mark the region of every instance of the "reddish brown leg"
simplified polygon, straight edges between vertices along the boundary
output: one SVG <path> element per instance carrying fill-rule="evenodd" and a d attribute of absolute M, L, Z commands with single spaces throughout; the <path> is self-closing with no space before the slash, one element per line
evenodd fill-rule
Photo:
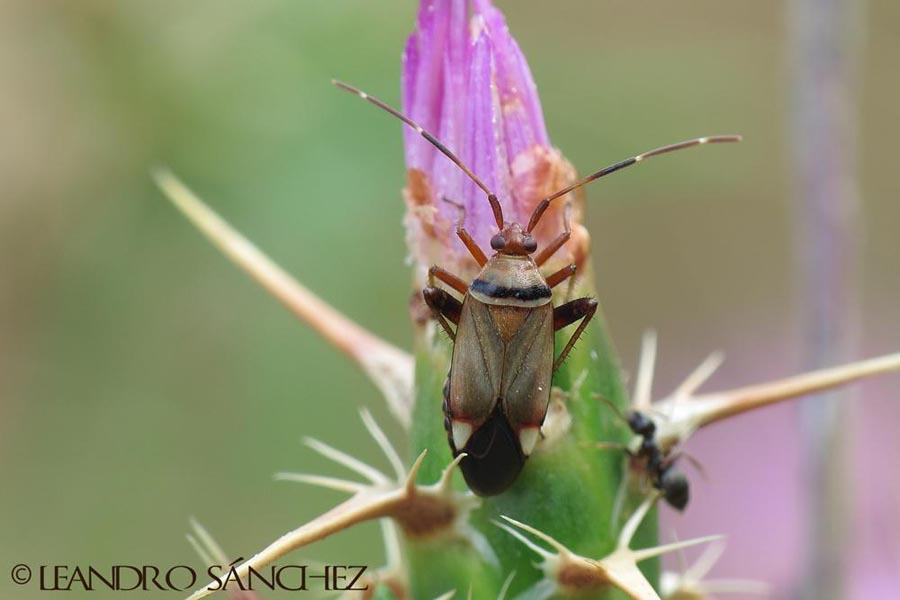
<path fill-rule="evenodd" d="M 455 341 L 455 332 L 448 324 L 448 320 L 457 326 L 459 321 L 462 308 L 462 304 L 447 292 L 441 289 L 434 287 L 426 287 L 423 291 L 423 295 L 427 305 L 430 307 L 435 318 L 451 339 Z"/>
<path fill-rule="evenodd" d="M 578 339 L 595 313 L 598 305 L 597 301 L 592 298 L 580 298 L 566 303 L 554 309 L 554 330 L 557 331 L 579 320 L 579 325 L 555 361 L 553 367 L 554 373 L 564 361 Z"/>
<path fill-rule="evenodd" d="M 441 267 L 434 265 L 429 270 L 428 281 L 429 287 L 434 287 L 434 280 L 438 279 L 445 283 L 460 293 L 464 295 L 468 292 L 468 286 L 462 279 Z"/>
<path fill-rule="evenodd" d="M 429 268 L 428 286 L 422 291 L 426 304 L 430 307 L 435 318 L 451 339 L 455 341 L 455 332 L 447 322 L 448 318 L 454 325 L 458 325 L 462 304 L 447 292 L 435 286 L 435 279 L 442 281 L 463 295 L 468 292 L 468 285 L 459 277 L 436 265 Z"/>
<path fill-rule="evenodd" d="M 549 287 L 553 288 L 564 281 L 575 275 L 576 269 L 576 264 L 570 264 L 547 277 L 546 281 Z"/>
<path fill-rule="evenodd" d="M 569 281 L 568 289 L 564 297 L 566 302 L 568 302 L 572 296 L 575 281 L 574 276 L 576 272 L 576 264 L 571 264 L 550 275 L 547 279 L 548 285 L 552 288 L 566 280 Z"/>
<path fill-rule="evenodd" d="M 460 213 L 456 231 L 457 234 L 479 266 L 484 266 L 488 260 L 485 254 L 480 248 L 464 227 L 465 209 L 462 204 L 444 197 L 444 201 L 456 207 Z"/>
<path fill-rule="evenodd" d="M 564 232 L 559 235 L 546 247 L 537 254 L 534 259 L 536 265 L 541 266 L 561 248 L 570 238 L 571 234 L 570 221 L 571 203 L 567 203 L 564 212 Z"/>

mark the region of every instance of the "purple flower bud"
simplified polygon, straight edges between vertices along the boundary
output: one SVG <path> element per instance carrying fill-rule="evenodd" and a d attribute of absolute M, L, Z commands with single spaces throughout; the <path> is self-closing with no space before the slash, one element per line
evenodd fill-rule
<path fill-rule="evenodd" d="M 471 12 L 468 0 L 422 0 L 415 32 L 409 37 L 403 57 L 403 112 L 437 137 L 496 194 L 503 208 L 505 220 L 526 223 L 536 203 L 574 180 L 574 171 L 557 150 L 550 145 L 535 84 L 522 52 L 509 32 L 502 14 L 489 0 L 473 0 Z M 460 270 L 471 268 L 465 249 L 454 235 L 459 213 L 457 208 L 441 199 L 447 198 L 462 204 L 466 209 L 465 226 L 482 248 L 489 250 L 488 240 L 498 230 L 485 193 L 455 164 L 410 128 L 404 132 L 408 179 L 406 198 L 409 209 L 407 222 L 411 252 L 421 268 L 435 262 Z M 542 220 L 535 233 L 541 247 L 562 231 L 562 209 L 566 201 L 560 198 Z M 587 252 L 587 234 L 577 225 L 579 209 L 573 210 L 573 251 L 559 253 L 559 259 L 579 262 Z"/>

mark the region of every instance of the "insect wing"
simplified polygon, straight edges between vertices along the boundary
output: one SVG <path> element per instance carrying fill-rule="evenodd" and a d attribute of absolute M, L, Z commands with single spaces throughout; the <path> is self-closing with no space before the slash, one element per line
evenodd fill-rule
<path fill-rule="evenodd" d="M 551 384 L 554 346 L 553 331 L 553 307 L 550 303 L 529 310 L 507 345 L 503 371 L 502 396 L 504 404 L 504 411 L 513 430 L 517 432 L 522 428 L 533 428 L 536 441 L 537 431 L 544 419 L 549 401 Z M 527 454 L 531 449 L 525 448 Z"/>
<path fill-rule="evenodd" d="M 450 418 L 468 421 L 476 429 L 488 419 L 495 407 L 496 401 L 500 398 L 503 373 L 504 344 L 487 306 L 468 295 L 463 304 L 452 357 L 448 404 Z"/>

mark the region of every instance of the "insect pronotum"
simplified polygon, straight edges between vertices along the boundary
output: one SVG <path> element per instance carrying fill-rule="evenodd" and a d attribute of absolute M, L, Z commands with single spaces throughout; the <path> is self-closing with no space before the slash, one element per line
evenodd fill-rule
<path fill-rule="evenodd" d="M 702 137 L 654 149 L 610 165 L 539 201 L 526 225 L 505 221 L 498 197 L 446 146 L 426 130 L 389 105 L 348 84 L 334 81 L 335 85 L 366 100 L 406 123 L 461 169 L 486 195 L 499 231 L 489 242 L 494 252 L 489 258 L 465 229 L 465 209 L 452 199 L 444 199 L 459 208 L 457 235 L 481 269 L 471 284 L 439 266 L 431 266 L 423 295 L 436 320 L 454 342 L 450 369 L 444 389 L 443 409 L 448 440 L 454 455 L 466 454 L 460 465 L 468 486 L 478 495 L 497 495 L 512 485 L 537 444 L 549 402 L 552 376 L 565 359 L 595 313 L 598 302 L 592 298 L 578 298 L 555 307 L 552 303 L 552 289 L 575 275 L 574 263 L 546 276 L 538 269 L 568 241 L 570 234 L 568 210 L 564 220 L 564 230 L 541 251 L 531 234 L 551 203 L 583 185 L 654 156 L 703 144 L 740 141 L 740 136 L 729 135 Z M 578 322 L 578 326 L 554 360 L 554 332 Z M 438 281 L 462 295 L 461 301 L 437 285 Z"/>

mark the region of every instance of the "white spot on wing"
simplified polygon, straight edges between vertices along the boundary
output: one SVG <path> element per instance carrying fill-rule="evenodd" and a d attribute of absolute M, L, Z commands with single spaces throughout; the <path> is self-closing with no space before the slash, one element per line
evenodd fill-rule
<path fill-rule="evenodd" d="M 454 445 L 457 451 L 462 451 L 473 432 L 473 428 L 471 424 L 464 421 L 457 420 L 453 420 L 451 424 L 452 428 L 452 433 Z"/>
<path fill-rule="evenodd" d="M 525 456 L 529 456 L 532 452 L 538 440 L 540 429 L 537 427 L 527 427 L 521 429 L 519 433 L 519 440 L 522 451 Z"/>

